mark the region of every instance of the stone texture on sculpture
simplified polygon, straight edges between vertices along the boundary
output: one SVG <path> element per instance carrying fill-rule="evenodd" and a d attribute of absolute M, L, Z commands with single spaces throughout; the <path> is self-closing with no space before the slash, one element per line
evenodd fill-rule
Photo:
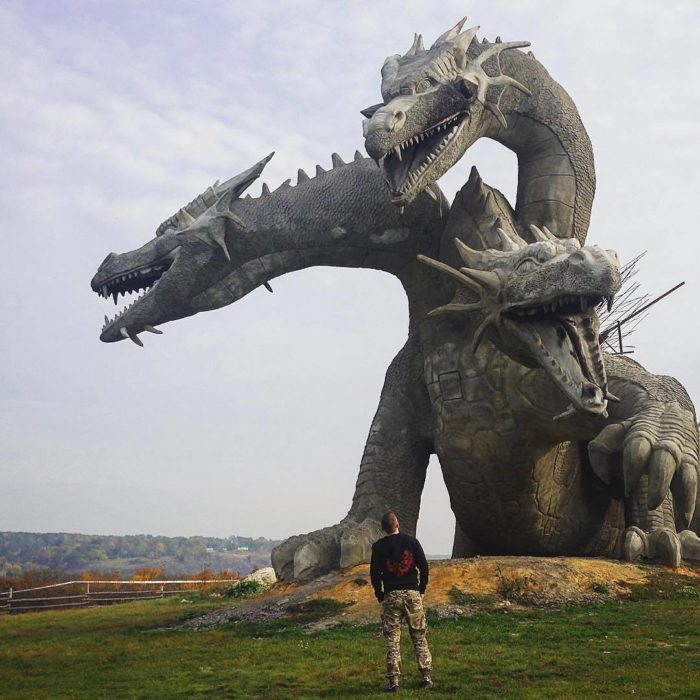
<path fill-rule="evenodd" d="M 405 530 L 414 533 L 430 454 L 438 454 L 456 520 L 454 553 L 659 557 L 669 564 L 700 556 L 698 497 L 698 434 L 694 409 L 684 389 L 673 378 L 652 375 L 631 359 L 602 353 L 598 337 L 601 304 L 611 304 L 621 281 L 616 254 L 585 244 L 595 187 L 592 147 L 572 100 L 525 47 L 527 42 L 477 41 L 475 28 L 462 32 L 463 20 L 426 49 L 417 35 L 407 54 L 388 57 L 382 70 L 382 103 L 363 110 L 366 157 L 346 164 L 334 153 L 330 171 L 318 166 L 315 178 L 299 170 L 297 186 L 287 183 L 256 198 L 240 196 L 261 173 L 269 157 L 222 185 L 214 185 L 159 226 L 156 237 L 135 251 L 106 257 L 92 281 L 93 290 L 106 297 L 150 286 L 150 291 L 102 327 L 102 341 L 140 340 L 139 334 L 163 323 L 230 304 L 281 274 L 317 265 L 375 268 L 400 279 L 409 301 L 409 336 L 389 368 L 363 455 L 351 509 L 341 523 L 289 539 L 273 551 L 272 563 L 280 579 L 306 579 L 368 559 L 370 543 L 379 537 L 378 519 L 387 507 L 396 511 Z M 495 138 L 518 156 L 518 187 L 515 206 L 481 180 L 475 168 L 450 207 L 435 183 L 481 137 Z"/>

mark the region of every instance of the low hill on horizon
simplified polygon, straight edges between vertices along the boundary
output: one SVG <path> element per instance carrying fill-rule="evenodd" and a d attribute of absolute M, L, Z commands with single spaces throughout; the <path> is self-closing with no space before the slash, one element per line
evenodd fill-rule
<path fill-rule="evenodd" d="M 269 565 L 271 549 L 280 541 L 234 535 L 224 538 L 198 536 L 184 537 L 169 537 L 140 534 L 134 535 L 89 535 L 77 533 L 37 533 L 0 531 L 0 576 L 13 576 L 36 568 L 73 573 L 88 571 L 119 572 L 123 575 L 131 575 L 138 568 L 163 568 L 168 575 L 187 574 L 207 569 L 216 571 L 229 570 L 245 575 L 256 568 Z"/>

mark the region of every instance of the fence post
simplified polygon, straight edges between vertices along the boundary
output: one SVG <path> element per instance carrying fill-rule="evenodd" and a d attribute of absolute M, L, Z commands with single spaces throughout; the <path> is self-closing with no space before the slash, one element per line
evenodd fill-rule
<path fill-rule="evenodd" d="M 10 587 L 9 592 L 9 596 L 8 600 L 12 600 L 13 594 L 13 589 L 14 588 Z"/>
<path fill-rule="evenodd" d="M 160 598 L 163 599 L 164 597 L 164 584 L 161 583 L 160 586 Z"/>

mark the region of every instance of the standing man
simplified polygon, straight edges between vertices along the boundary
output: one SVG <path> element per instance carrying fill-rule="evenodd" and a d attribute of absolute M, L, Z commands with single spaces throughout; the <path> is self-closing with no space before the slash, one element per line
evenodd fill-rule
<path fill-rule="evenodd" d="M 398 691 L 400 676 L 400 641 L 402 616 L 406 618 L 417 661 L 422 677 L 422 685 L 427 688 L 434 687 L 431 679 L 432 661 L 426 638 L 427 625 L 422 600 L 428 583 L 429 567 L 422 548 L 417 539 L 399 531 L 399 522 L 395 513 L 390 511 L 382 517 L 381 526 L 387 535 L 373 544 L 370 571 L 371 580 L 377 600 L 382 604 L 382 626 L 387 648 L 386 658 L 388 683 L 386 690 L 390 692 Z"/>

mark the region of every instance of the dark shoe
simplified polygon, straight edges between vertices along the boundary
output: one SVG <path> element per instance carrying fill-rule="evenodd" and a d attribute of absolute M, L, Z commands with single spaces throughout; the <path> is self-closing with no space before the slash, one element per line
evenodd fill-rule
<path fill-rule="evenodd" d="M 421 682 L 421 686 L 426 689 L 430 689 L 434 688 L 434 684 L 430 676 L 424 676 Z"/>
<path fill-rule="evenodd" d="M 385 692 L 397 692 L 399 688 L 399 684 L 389 683 L 385 688 Z"/>

